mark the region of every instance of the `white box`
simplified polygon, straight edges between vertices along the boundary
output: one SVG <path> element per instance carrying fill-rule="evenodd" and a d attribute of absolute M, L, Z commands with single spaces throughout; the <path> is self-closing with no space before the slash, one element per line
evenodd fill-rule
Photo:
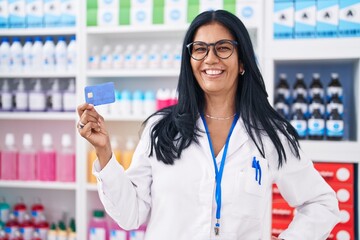
<path fill-rule="evenodd" d="M 139 9 L 144 8 L 152 8 L 153 6 L 153 1 L 151 0 L 131 0 L 130 7 L 131 5 L 131 8 Z"/>
<path fill-rule="evenodd" d="M 210 10 L 214 10 L 223 9 L 223 1 L 221 0 L 200 0 L 199 5 L 199 9 L 200 13 L 206 11 Z"/>
<path fill-rule="evenodd" d="M 98 9 L 106 8 L 107 9 L 117 9 L 118 11 L 119 7 L 119 1 L 121 0 L 98 0 Z M 79 0 L 74 0 L 77 1 Z"/>
<path fill-rule="evenodd" d="M 43 27 L 44 12 L 43 5 L 43 1 L 41 0 L 26 0 L 26 23 L 27 27 Z"/>
<path fill-rule="evenodd" d="M 61 7 L 60 9 L 61 4 L 60 0 L 44 0 L 44 25 L 47 27 L 56 27 L 60 25 L 61 13 Z"/>
<path fill-rule="evenodd" d="M 98 22 L 97 20 L 98 26 L 117 26 L 119 21 L 118 22 L 119 16 L 119 11 L 120 10 L 116 9 L 100 8 L 102 9 L 98 9 Z"/>
<path fill-rule="evenodd" d="M 151 25 L 152 23 L 152 5 L 151 7 L 143 8 L 137 8 L 131 7 L 130 12 L 130 24 L 133 25 Z"/>
<path fill-rule="evenodd" d="M 9 3 L 8 8 L 9 6 L 9 24 L 10 28 L 23 28 L 26 26 L 26 22 L 25 18 L 26 14 L 25 5 L 26 7 L 25 0 L 9 0 L 8 3 Z"/>
<path fill-rule="evenodd" d="M 260 15 L 260 5 L 258 1 L 244 1 L 238 0 L 236 3 L 236 14 L 241 20 L 247 28 L 257 28 L 261 27 L 261 21 L 262 17 Z"/>
<path fill-rule="evenodd" d="M 186 24 L 187 22 L 187 5 L 185 4 L 179 5 L 181 4 L 177 5 L 165 5 L 164 24 Z"/>
<path fill-rule="evenodd" d="M 76 0 L 61 0 L 61 7 L 60 5 L 61 12 L 60 25 L 65 26 L 75 26 L 76 22 L 76 9 L 77 7 Z"/>
<path fill-rule="evenodd" d="M 9 26 L 9 17 L 8 4 L 8 0 L 0 0 L 0 28 L 8 28 Z"/>

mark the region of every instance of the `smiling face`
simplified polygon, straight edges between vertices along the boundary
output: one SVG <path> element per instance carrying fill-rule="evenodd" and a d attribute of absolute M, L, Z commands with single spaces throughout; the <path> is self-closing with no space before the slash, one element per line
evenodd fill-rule
<path fill-rule="evenodd" d="M 238 75 L 243 69 L 242 64 L 240 64 L 238 60 L 237 47 L 228 59 L 220 59 L 214 52 L 214 47 L 210 46 L 208 54 L 203 60 L 198 61 L 192 58 L 190 61 L 193 73 L 198 83 L 207 96 L 217 96 L 221 95 L 229 97 L 234 97 L 236 92 L 238 81 Z M 193 41 L 201 41 L 207 43 L 215 43 L 221 40 L 235 40 L 227 28 L 218 23 L 216 22 L 199 27 L 195 34 Z"/>

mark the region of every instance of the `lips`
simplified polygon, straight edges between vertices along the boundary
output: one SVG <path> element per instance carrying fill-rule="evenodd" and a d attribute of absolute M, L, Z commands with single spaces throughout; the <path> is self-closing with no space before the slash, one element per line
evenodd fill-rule
<path fill-rule="evenodd" d="M 218 75 L 223 73 L 224 72 L 223 70 L 215 69 L 204 69 L 206 70 L 202 71 L 208 75 Z"/>

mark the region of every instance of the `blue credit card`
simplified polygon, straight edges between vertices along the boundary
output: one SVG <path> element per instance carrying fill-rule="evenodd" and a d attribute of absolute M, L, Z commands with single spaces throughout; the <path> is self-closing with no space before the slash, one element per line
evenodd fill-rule
<path fill-rule="evenodd" d="M 90 86 L 86 86 L 85 89 L 85 101 L 90 104 L 92 104 L 95 106 L 99 105 L 112 103 L 115 102 L 115 94 L 114 83 L 112 82 L 107 82 L 107 83 Z"/>

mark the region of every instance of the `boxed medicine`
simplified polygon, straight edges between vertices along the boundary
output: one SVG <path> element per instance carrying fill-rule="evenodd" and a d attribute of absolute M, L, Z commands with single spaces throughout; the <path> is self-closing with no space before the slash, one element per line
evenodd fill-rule
<path fill-rule="evenodd" d="M 295 23 L 294 34 L 295 38 L 314 38 L 316 35 L 316 4 L 315 0 L 298 0 L 296 1 L 295 2 Z"/>
<path fill-rule="evenodd" d="M 286 39 L 293 38 L 294 36 L 294 13 L 295 11 L 294 6 L 294 2 L 291 0 L 275 0 L 274 3 L 273 25 L 273 31 L 274 31 L 273 35 L 274 39 Z"/>

